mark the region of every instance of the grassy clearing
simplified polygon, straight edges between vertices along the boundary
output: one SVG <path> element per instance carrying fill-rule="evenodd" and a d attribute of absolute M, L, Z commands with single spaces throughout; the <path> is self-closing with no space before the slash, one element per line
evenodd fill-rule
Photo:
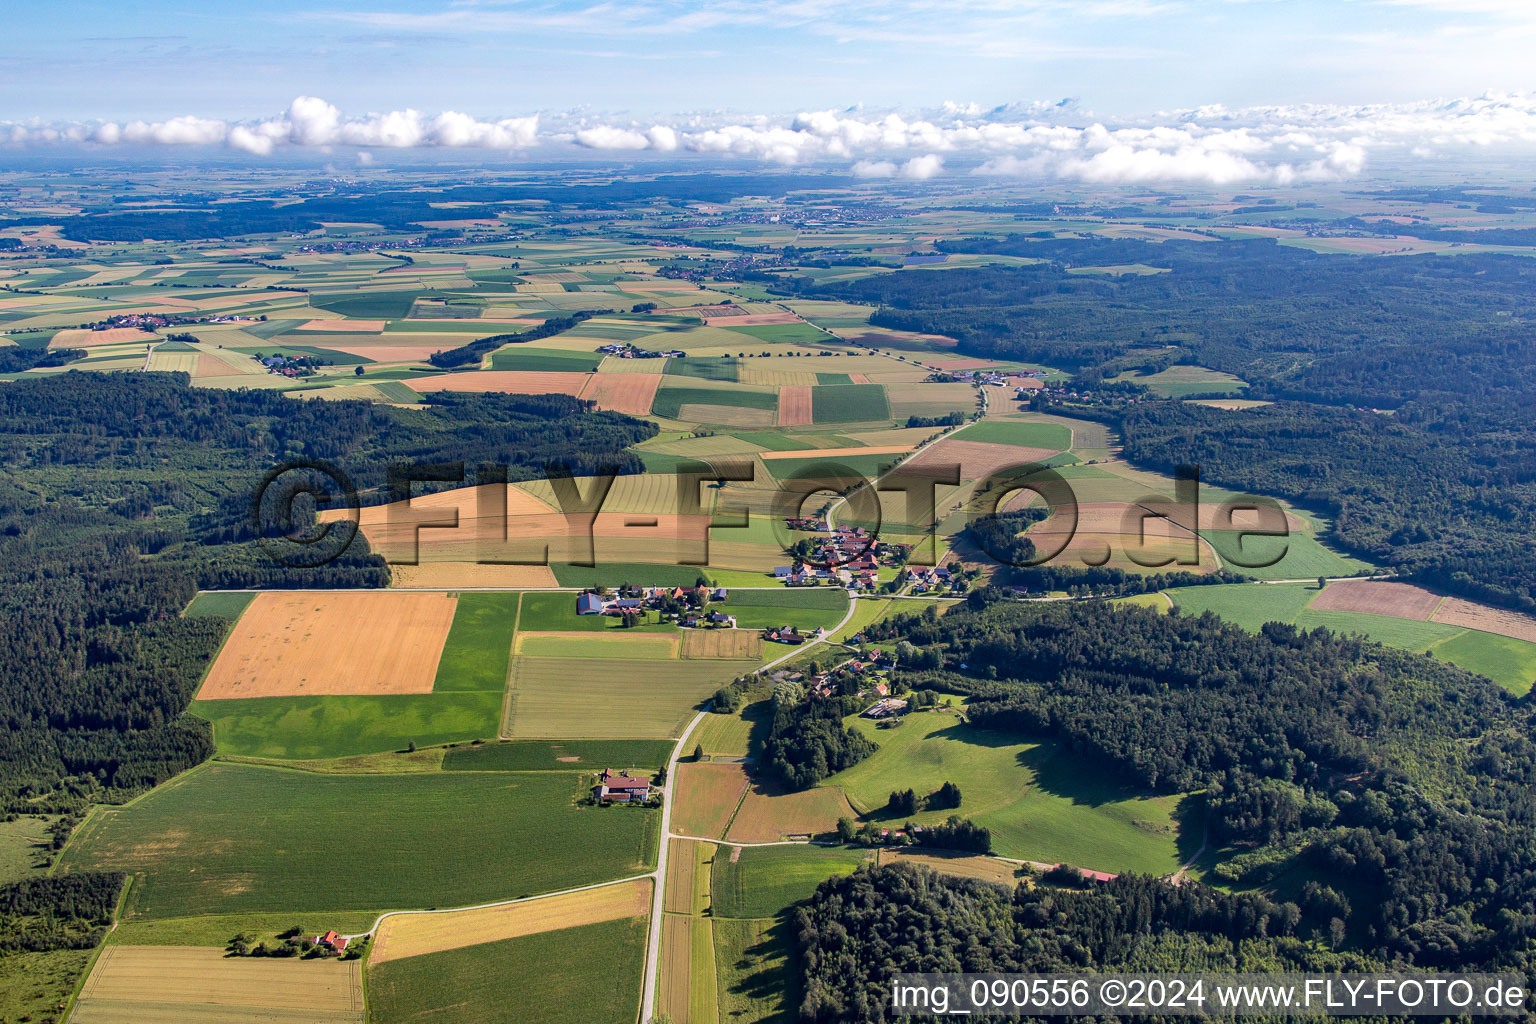
<path fill-rule="evenodd" d="M 1389 646 L 1422 653 L 1440 642 L 1457 636 L 1465 628 L 1442 623 L 1418 621 L 1371 614 L 1324 610 L 1306 609 L 1297 616 L 1295 623 L 1300 628 L 1311 629 L 1321 626 L 1337 633 L 1362 635 L 1366 638 Z"/>
<path fill-rule="evenodd" d="M 1536 678 L 1536 644 L 1521 640 L 1475 630 L 1468 630 L 1463 633 L 1435 643 L 1429 649 L 1435 656 L 1469 670 L 1485 675 L 1518 697 L 1529 693 Z"/>
<path fill-rule="evenodd" d="M 459 596 L 452 624 L 440 658 L 433 691 L 483 690 L 501 692 L 505 687 L 520 595 L 516 592 L 501 593 L 464 593 Z"/>
<path fill-rule="evenodd" d="M 957 439 L 972 442 L 1004 444 L 1015 446 L 1056 450 L 1066 450 L 1072 446 L 1072 431 L 1062 424 L 1034 421 L 1015 421 L 987 420 L 967 426 Z"/>
<path fill-rule="evenodd" d="M 713 921 L 717 975 L 717 998 L 722 1021 L 744 1024 L 792 1021 L 801 999 L 798 972 L 792 967 L 793 933 L 788 919 L 745 920 L 719 918 Z"/>
<path fill-rule="evenodd" d="M 812 388 L 812 420 L 817 424 L 855 422 L 868 422 L 889 419 L 892 413 L 882 384 L 850 384 L 840 385 L 816 386 Z"/>
<path fill-rule="evenodd" d="M 196 595 L 181 614 L 186 617 L 216 616 L 226 618 L 232 621 L 237 620 L 256 595 L 252 593 L 216 593 L 204 592 Z"/>
<path fill-rule="evenodd" d="M 386 776 L 335 776 L 217 763 L 190 772 L 129 805 L 101 810 L 83 825 L 61 859 L 61 869 L 120 869 L 136 875 L 127 916 L 131 919 L 183 917 L 210 914 L 336 911 L 450 906 L 538 893 L 638 873 L 653 860 L 655 811 L 626 808 L 619 813 L 575 806 L 581 787 L 581 774 L 437 773 Z"/>
<path fill-rule="evenodd" d="M 872 858 L 871 851 L 853 848 L 831 848 L 797 845 L 790 846 L 743 848 L 734 863 L 727 854 L 715 858 L 712 879 L 712 913 L 718 918 L 763 918 L 776 916 L 789 907 L 809 897 L 820 882 L 832 877 L 850 874 L 858 865 Z"/>
<path fill-rule="evenodd" d="M 57 1021 L 57 1008 L 66 1001 L 90 963 L 92 950 L 68 950 L 51 952 L 21 952 L 0 956 L 0 1022 Z"/>
<path fill-rule="evenodd" d="M 58 816 L 35 815 L 27 814 L 10 821 L 0 821 L 0 884 L 42 874 L 51 843 L 47 830 L 52 823 L 58 820 Z"/>
<path fill-rule="evenodd" d="M 519 657 L 514 660 L 508 722 L 503 731 L 515 738 L 576 737 L 611 739 L 676 737 L 697 709 L 713 692 L 736 676 L 757 667 L 757 661 L 700 660 L 655 662 L 585 659 L 577 667 L 570 659 Z"/>
<path fill-rule="evenodd" d="M 850 718 L 847 723 L 880 744 L 880 750 L 866 760 L 825 780 L 823 786 L 841 788 L 857 811 L 869 819 L 888 822 L 885 807 L 891 791 L 912 788 L 922 797 L 950 780 L 960 787 L 964 799 L 958 811 L 923 811 L 910 818 L 921 825 L 940 821 L 956 812 L 992 829 L 994 851 L 1004 856 L 1044 862 L 1064 862 L 1090 869 L 1159 874 L 1174 870 L 1180 862 L 1175 811 L 1179 796 L 1152 797 L 1123 787 L 1093 765 L 1050 744 L 1021 742 L 1010 736 L 972 728 L 953 714 L 935 711 L 909 715 L 897 729 L 878 730 L 867 720 Z M 908 816 L 888 819 L 898 824 Z"/>
<path fill-rule="evenodd" d="M 578 769 L 591 770 L 610 766 L 624 768 L 660 768 L 666 764 L 674 744 L 666 740 L 512 740 L 472 747 L 461 747 L 448 751 L 442 766 L 444 771 L 549 771 Z"/>
<path fill-rule="evenodd" d="M 766 734 L 771 716 L 771 702 L 759 701 L 744 706 L 736 714 L 709 714 L 690 738 L 708 755 L 744 757 L 748 755 L 754 743 Z"/>
<path fill-rule="evenodd" d="M 414 742 L 419 746 L 495 737 L 500 719 L 502 692 L 488 690 L 401 695 L 280 697 L 192 702 L 188 711 L 213 723 L 215 742 L 220 754 L 289 759 L 326 759 L 399 750 Z"/>
<path fill-rule="evenodd" d="M 448 1020 L 459 1024 L 518 1024 L 535 1020 L 545 1024 L 631 1024 L 637 1018 L 645 949 L 646 919 L 635 918 L 576 927 L 384 963 L 369 973 L 370 1018 L 379 1024 Z"/>
<path fill-rule="evenodd" d="M 1182 398 L 1192 395 L 1239 394 L 1247 388 L 1248 384 L 1236 376 L 1200 366 L 1175 366 L 1155 374 L 1143 375 L 1134 371 L 1123 373 L 1112 379 L 1128 381 L 1146 387 L 1154 394 L 1167 398 Z"/>

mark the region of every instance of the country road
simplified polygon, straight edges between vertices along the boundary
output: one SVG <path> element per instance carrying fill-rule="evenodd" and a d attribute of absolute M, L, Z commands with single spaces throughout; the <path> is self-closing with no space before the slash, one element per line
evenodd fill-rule
<path fill-rule="evenodd" d="M 677 766 L 689 737 L 709 712 L 708 706 L 694 716 L 677 740 L 667 766 L 667 792 L 663 801 L 657 867 L 652 874 L 655 880 L 648 938 L 640 1017 L 641 1024 L 647 1024 L 654 1016 L 659 977 L 659 958 L 666 878 L 671 833 L 670 822 L 677 791 Z M 838 623 L 812 640 L 767 663 L 756 670 L 757 674 L 771 670 L 796 655 L 814 646 L 828 642 L 827 638 L 837 633 L 853 617 L 856 601 L 851 596 L 846 613 Z"/>

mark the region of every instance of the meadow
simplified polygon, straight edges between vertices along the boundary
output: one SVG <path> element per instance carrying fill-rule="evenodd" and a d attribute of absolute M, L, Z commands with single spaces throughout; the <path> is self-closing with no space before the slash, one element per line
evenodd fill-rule
<path fill-rule="evenodd" d="M 1038 421 L 993 420 L 989 419 L 966 426 L 962 434 L 956 438 L 969 442 L 1004 444 L 1013 446 L 1054 450 L 1065 450 L 1072 447 L 1073 438 L 1072 431 L 1067 427 L 1057 423 Z"/>
<path fill-rule="evenodd" d="M 384 963 L 369 972 L 370 1018 L 378 1024 L 414 1024 L 430 1020 L 451 1020 L 458 1024 L 516 1024 L 536 1020 L 544 1024 L 632 1024 L 638 1015 L 640 982 L 644 964 L 646 921 L 643 917 L 580 926 Z"/>
<path fill-rule="evenodd" d="M 1160 874 L 1175 870 L 1181 861 L 1176 796 L 1152 796 L 1126 789 L 1093 766 L 1050 744 L 1020 742 L 1013 737 L 972 728 L 951 712 L 935 711 L 909 714 L 896 729 L 878 729 L 868 719 L 850 718 L 846 722 L 881 746 L 867 759 L 823 781 L 822 787 L 839 787 L 863 817 L 888 825 L 910 819 L 920 824 L 936 823 L 956 812 L 992 829 L 994 852 L 1007 857 L 1114 872 L 1131 871 Z M 912 788 L 923 798 L 947 781 L 954 782 L 963 794 L 960 809 L 891 816 L 885 810 L 890 792 Z"/>
<path fill-rule="evenodd" d="M 516 740 L 455 748 L 446 752 L 442 766 L 443 771 L 567 771 L 578 769 L 589 771 L 606 767 L 631 768 L 661 768 L 667 763 L 674 745 L 670 740 Z"/>
<path fill-rule="evenodd" d="M 767 918 L 777 916 L 787 908 L 809 897 L 819 883 L 828 878 L 851 873 L 857 866 L 871 860 L 871 851 L 856 848 L 793 845 L 787 846 L 743 848 L 735 861 L 728 856 L 717 856 L 714 861 L 711 887 L 713 916 L 731 918 Z"/>
<path fill-rule="evenodd" d="M 580 773 L 438 773 L 344 776 L 215 763 L 191 771 L 127 806 L 99 809 L 81 828 L 59 861 L 65 870 L 124 870 L 136 876 L 127 912 L 130 919 L 282 911 L 312 916 L 329 911 L 453 906 L 529 895 L 640 873 L 654 860 L 655 811 L 625 808 L 617 813 L 575 805 L 582 791 Z"/>
<path fill-rule="evenodd" d="M 886 421 L 892 416 L 883 385 L 876 384 L 850 384 L 846 385 L 819 385 L 812 388 L 812 408 L 813 422 L 817 424 Z"/>
<path fill-rule="evenodd" d="M 829 628 L 836 624 L 847 611 L 849 599 L 846 592 L 839 587 L 788 588 L 777 590 L 733 590 L 722 607 L 727 613 L 736 617 L 738 628 L 757 629 L 789 625 L 802 629 Z"/>

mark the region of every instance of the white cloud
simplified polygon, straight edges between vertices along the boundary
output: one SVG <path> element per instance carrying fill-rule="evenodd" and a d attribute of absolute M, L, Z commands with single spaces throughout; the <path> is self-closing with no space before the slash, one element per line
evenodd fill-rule
<path fill-rule="evenodd" d="M 923 113 L 851 109 L 802 112 L 790 117 L 701 114 L 645 124 L 582 114 L 485 119 L 451 109 L 431 116 L 411 108 L 349 116 L 320 97 L 298 96 L 283 113 L 266 119 L 230 121 L 188 116 L 159 121 L 45 123 L 38 121 L 0 122 L 0 146 L 219 146 L 261 158 L 285 150 L 349 148 L 368 151 L 429 148 L 514 152 L 538 148 L 551 155 L 578 150 L 729 157 L 775 164 L 844 167 L 856 177 L 926 179 L 949 170 L 1098 182 L 1239 184 L 1339 180 L 1357 176 L 1381 156 L 1404 162 L 1471 158 L 1494 147 L 1536 147 L 1536 94 L 1489 94 L 1473 97 L 1371 106 L 1301 105 L 1232 109 L 1216 105 L 1117 122 L 1084 113 L 1072 100 L 994 106 L 949 102 Z"/>

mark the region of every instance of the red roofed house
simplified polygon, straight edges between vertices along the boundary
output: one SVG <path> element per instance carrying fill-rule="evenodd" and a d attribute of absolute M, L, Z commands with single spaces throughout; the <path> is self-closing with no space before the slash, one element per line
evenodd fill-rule
<path fill-rule="evenodd" d="M 598 784 L 593 787 L 593 797 L 600 803 L 643 803 L 650 797 L 650 781 L 645 777 L 631 777 L 625 772 L 617 772 L 607 769 L 599 777 Z"/>

